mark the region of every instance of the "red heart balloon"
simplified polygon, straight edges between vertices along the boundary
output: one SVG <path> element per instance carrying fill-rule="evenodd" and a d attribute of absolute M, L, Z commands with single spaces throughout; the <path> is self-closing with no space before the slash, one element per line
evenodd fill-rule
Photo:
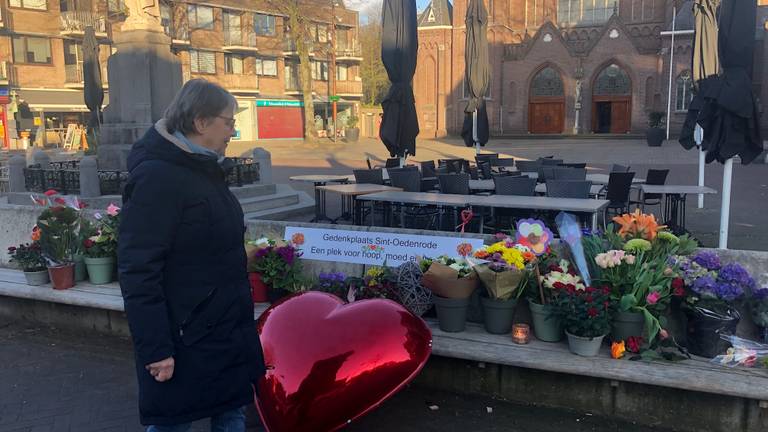
<path fill-rule="evenodd" d="M 306 431 L 317 432 L 333 431 L 364 415 L 393 395 L 416 376 L 425 364 L 431 352 L 431 332 L 423 320 L 407 311 L 404 307 L 390 300 L 363 300 L 345 305 L 338 297 L 323 292 L 307 292 L 287 298 L 271 307 L 259 317 L 258 326 L 268 373 L 259 381 L 257 406 L 264 424 L 270 432 Z"/>

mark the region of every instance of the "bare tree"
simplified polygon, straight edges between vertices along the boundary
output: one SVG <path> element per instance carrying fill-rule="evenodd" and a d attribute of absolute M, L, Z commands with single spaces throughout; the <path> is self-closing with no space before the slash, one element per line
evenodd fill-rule
<path fill-rule="evenodd" d="M 380 104 L 386 94 L 389 86 L 389 82 L 387 74 L 381 59 L 381 26 L 379 20 L 370 14 L 368 23 L 360 28 L 360 42 L 363 60 L 360 66 L 360 74 L 363 86 L 364 102 L 369 105 L 375 105 Z"/>

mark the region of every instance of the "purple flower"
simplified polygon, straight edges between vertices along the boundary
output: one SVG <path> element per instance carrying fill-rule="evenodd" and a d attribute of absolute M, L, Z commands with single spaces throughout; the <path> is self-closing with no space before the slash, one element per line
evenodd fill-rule
<path fill-rule="evenodd" d="M 755 282 L 746 270 L 739 264 L 732 263 L 723 266 L 718 275 L 718 281 L 738 286 L 743 291 L 746 289 L 751 289 L 755 287 Z"/>
<path fill-rule="evenodd" d="M 292 265 L 293 261 L 294 261 L 295 255 L 294 249 L 290 246 L 283 246 L 276 249 L 277 254 L 283 259 L 287 265 Z"/>
<path fill-rule="evenodd" d="M 716 282 L 712 276 L 706 275 L 695 280 L 692 285 L 692 290 L 699 295 L 703 297 L 716 298 L 715 290 Z"/>
<path fill-rule="evenodd" d="M 715 253 L 710 251 L 699 251 L 693 256 L 692 261 L 709 270 L 718 270 L 721 268 L 721 264 L 719 256 Z"/>
<path fill-rule="evenodd" d="M 767 299 L 768 299 L 768 287 L 766 287 L 755 290 L 752 295 L 753 299 L 760 301 Z"/>
<path fill-rule="evenodd" d="M 724 282 L 717 282 L 714 288 L 716 297 L 722 300 L 729 301 L 733 301 L 741 297 L 745 293 L 741 286 L 736 284 Z"/>
<path fill-rule="evenodd" d="M 268 247 L 258 249 L 254 254 L 255 258 L 259 259 L 263 258 L 268 255 L 272 252 L 273 248 L 272 246 L 268 246 Z"/>

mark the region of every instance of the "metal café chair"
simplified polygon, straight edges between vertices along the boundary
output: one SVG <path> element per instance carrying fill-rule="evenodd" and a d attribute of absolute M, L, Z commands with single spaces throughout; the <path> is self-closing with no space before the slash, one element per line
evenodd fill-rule
<path fill-rule="evenodd" d="M 609 172 L 629 172 L 630 168 L 630 166 L 626 166 L 618 164 L 612 164 L 611 171 Z"/>
<path fill-rule="evenodd" d="M 652 185 L 665 185 L 670 169 L 648 169 L 645 184 Z M 641 199 L 633 204 L 639 204 L 641 212 L 645 212 L 645 206 L 658 206 L 661 208 L 663 194 L 656 194 L 648 193 L 646 194 L 641 194 Z"/>
<path fill-rule="evenodd" d="M 582 169 L 562 167 L 553 168 L 554 180 L 578 180 L 582 181 L 586 180 L 586 169 Z"/>
<path fill-rule="evenodd" d="M 546 183 L 547 187 L 546 194 L 548 197 L 561 198 L 569 198 L 588 199 L 592 183 L 591 181 L 558 180 L 548 180 Z"/>
<path fill-rule="evenodd" d="M 540 161 L 542 165 L 551 166 L 556 166 L 561 164 L 565 161 L 562 159 L 544 158 L 540 158 L 539 161 Z"/>
<path fill-rule="evenodd" d="M 524 176 L 494 176 L 495 194 L 507 196 L 534 196 L 537 180 Z M 492 216 L 493 222 L 489 225 L 495 233 L 496 232 L 507 227 L 512 226 L 512 221 L 522 218 L 530 217 L 532 212 L 523 210 L 498 208 L 500 209 L 493 209 Z"/>
<path fill-rule="evenodd" d="M 470 190 L 469 185 L 470 175 L 467 173 L 440 175 L 438 175 L 438 180 L 440 187 L 440 192 L 447 194 L 470 195 Z M 452 228 L 458 225 L 459 208 L 451 207 L 451 211 L 453 215 L 453 219 L 454 223 Z"/>
<path fill-rule="evenodd" d="M 610 212 L 616 215 L 629 213 L 630 201 L 630 194 L 632 183 L 635 173 L 633 172 L 612 172 L 609 176 L 609 181 L 607 186 L 605 199 L 609 201 L 609 205 L 605 208 L 603 216 L 603 225 L 606 226 L 607 220 Z"/>
<path fill-rule="evenodd" d="M 424 205 L 400 204 L 398 208 L 400 215 L 400 224 L 403 229 L 407 227 L 406 221 L 411 221 L 416 222 L 421 219 L 425 218 L 429 221 L 426 226 L 419 227 L 418 222 L 413 225 L 418 228 L 427 228 L 434 227 L 436 218 L 438 214 L 437 210 L 433 207 L 425 206 Z M 422 176 L 420 171 L 416 167 L 412 168 L 405 168 L 389 170 L 391 186 L 399 188 L 406 192 L 421 192 L 422 182 Z"/>
<path fill-rule="evenodd" d="M 352 171 L 355 178 L 356 183 L 360 184 L 363 183 L 380 185 L 384 185 L 383 173 L 383 169 L 358 169 Z"/>
<path fill-rule="evenodd" d="M 539 166 L 543 165 L 538 161 L 522 161 L 518 160 L 515 164 L 519 172 L 538 172 Z"/>

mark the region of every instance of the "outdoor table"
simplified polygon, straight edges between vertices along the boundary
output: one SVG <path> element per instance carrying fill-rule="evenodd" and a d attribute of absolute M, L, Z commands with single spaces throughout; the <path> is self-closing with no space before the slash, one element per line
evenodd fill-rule
<path fill-rule="evenodd" d="M 551 211 L 565 211 L 591 215 L 591 224 L 593 229 L 597 229 L 597 216 L 610 202 L 606 200 L 539 197 L 493 195 L 489 196 L 475 195 L 462 195 L 413 192 L 383 192 L 359 196 L 356 200 L 380 202 L 392 202 L 439 206 L 462 207 L 483 207 Z M 481 220 L 481 230 L 483 225 Z"/>
<path fill-rule="evenodd" d="M 586 180 L 590 181 L 594 184 L 604 185 L 608 185 L 610 176 L 609 174 L 587 174 Z M 646 179 L 634 177 L 632 181 L 633 184 L 642 184 L 646 182 Z"/>
<path fill-rule="evenodd" d="M 470 180 L 469 185 L 470 189 L 474 191 L 495 191 L 495 185 L 493 180 Z M 590 196 L 597 196 L 601 193 L 605 186 L 597 184 L 592 184 L 590 191 Z M 545 195 L 547 188 L 545 183 L 535 185 L 535 192 L 541 195 Z"/>
<path fill-rule="evenodd" d="M 355 225 L 362 224 L 362 210 L 355 199 L 355 197 L 371 193 L 391 191 L 400 191 L 403 189 L 384 185 L 362 183 L 360 184 L 342 184 L 318 186 L 317 189 L 321 190 L 324 194 L 328 192 L 337 193 L 341 196 L 341 203 L 342 213 L 338 218 L 330 220 L 335 223 L 340 219 L 351 220 Z M 325 207 L 327 203 L 324 198 L 322 205 L 323 205 L 322 214 L 328 214 Z"/>
<path fill-rule="evenodd" d="M 324 186 L 328 183 L 348 183 L 348 176 L 344 175 L 300 175 L 290 177 L 288 180 L 300 182 L 308 182 L 314 184 L 315 200 L 315 217 L 309 222 L 320 222 L 326 220 L 333 222 L 325 213 L 325 192 L 318 189 L 320 186 Z"/>
<path fill-rule="evenodd" d="M 664 222 L 673 232 L 680 233 L 684 233 L 686 225 L 686 199 L 688 194 L 717 194 L 716 190 L 705 186 L 687 185 L 653 185 L 641 184 L 640 189 L 642 202 L 646 193 L 651 194 L 660 194 L 664 196 L 664 218 Z"/>

